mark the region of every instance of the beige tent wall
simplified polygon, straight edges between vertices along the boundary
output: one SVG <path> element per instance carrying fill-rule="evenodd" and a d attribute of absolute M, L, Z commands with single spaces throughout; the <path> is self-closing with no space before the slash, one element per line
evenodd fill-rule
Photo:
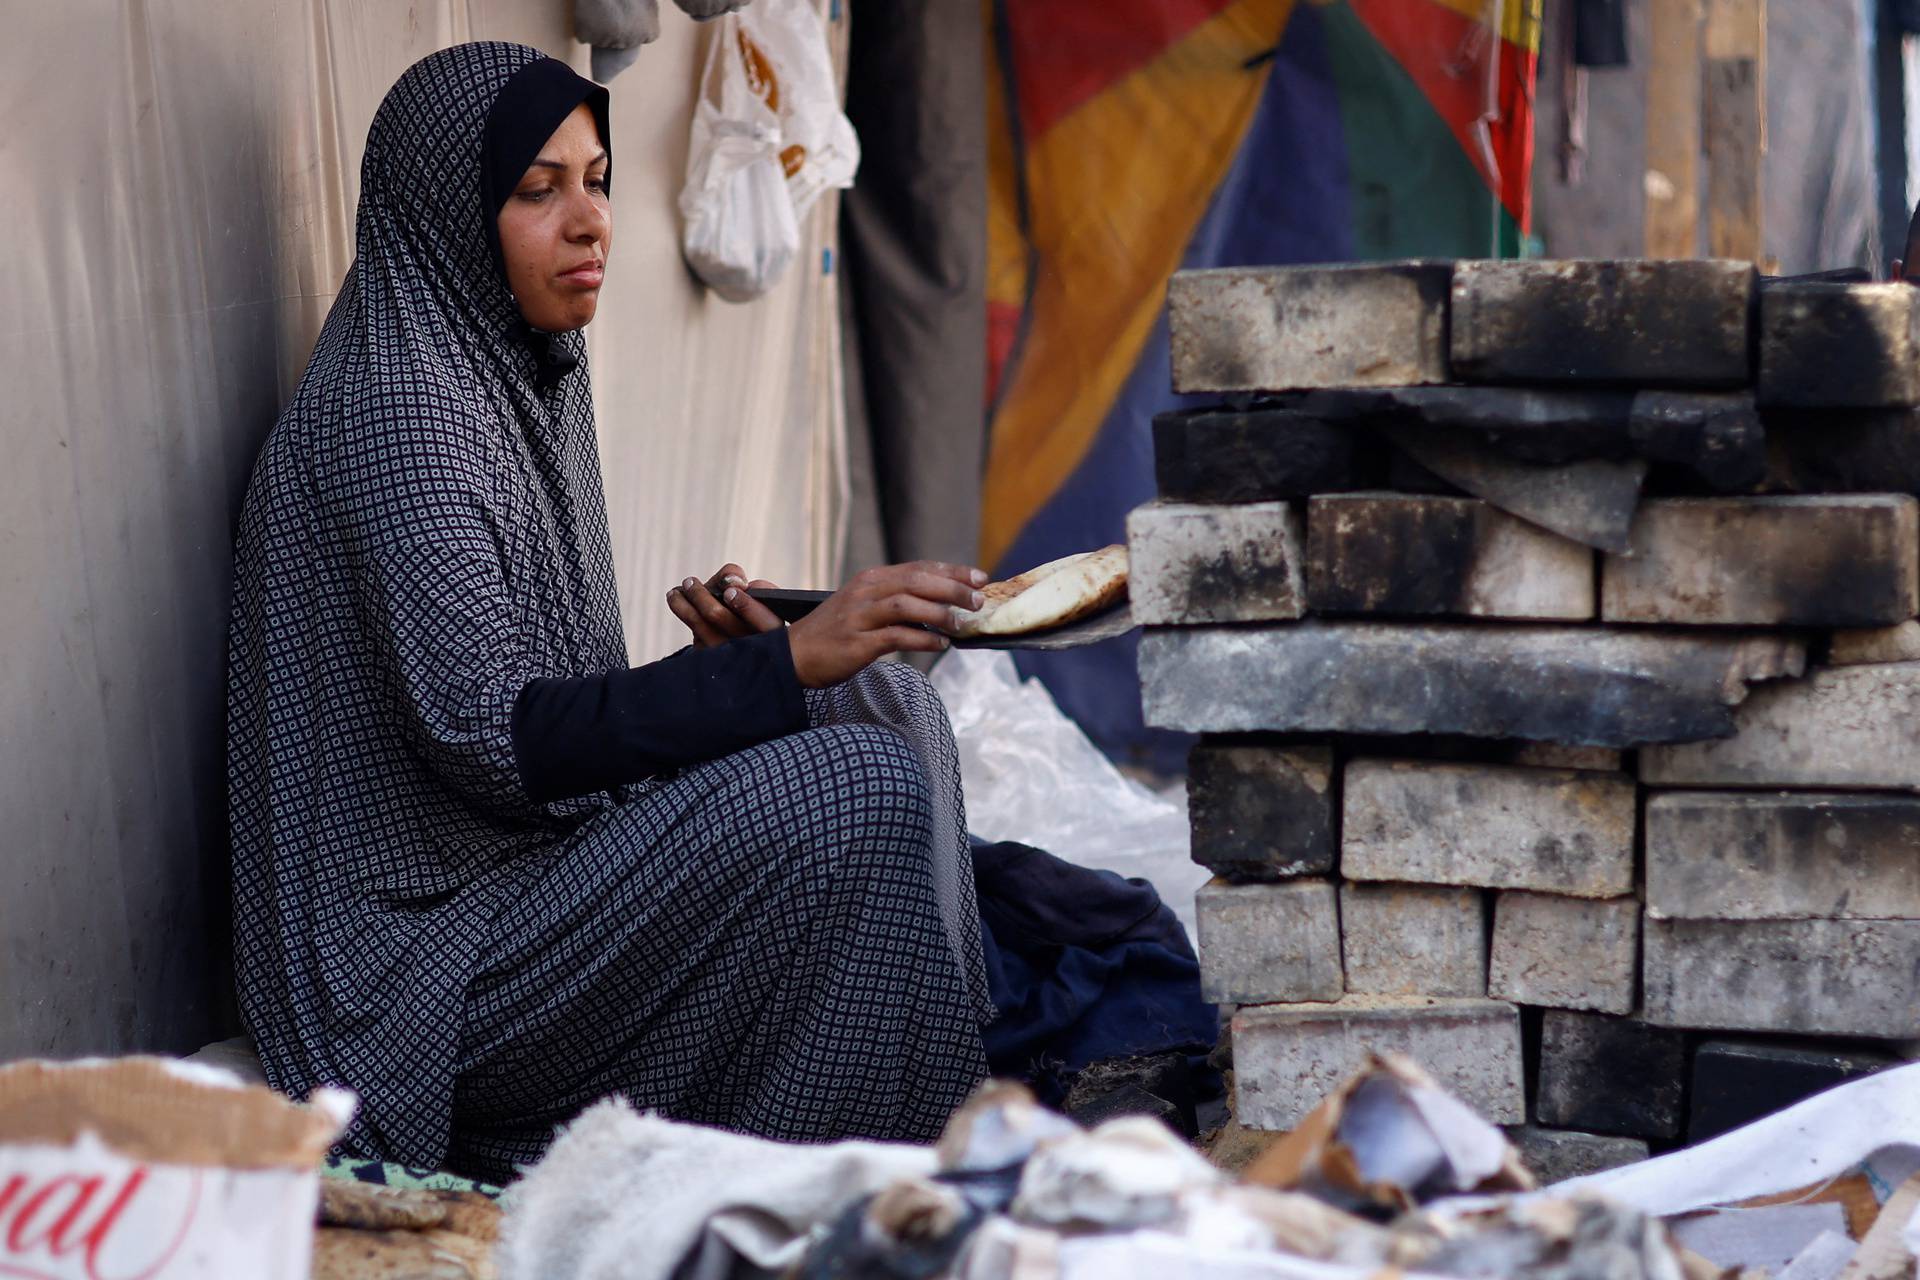
<path fill-rule="evenodd" d="M 253 455 L 301 366 L 350 258 L 361 141 L 381 94 L 406 65 L 438 46 L 476 37 L 524 40 L 585 68 L 585 49 L 568 41 L 564 0 L 71 0 L 57 5 L 10 5 L 0 60 L 0 730 L 0 1056 L 187 1048 L 221 1030 L 226 977 L 222 655 L 232 525 Z M 704 31 L 665 5 L 663 36 L 613 85 L 616 239 L 604 304 L 590 336 L 618 567 L 635 660 L 661 655 L 679 643 L 660 599 L 668 583 L 738 557 L 754 572 L 799 584 L 832 580 L 844 495 L 834 278 L 820 269 L 834 223 L 830 200 L 812 218 L 810 254 L 770 298 L 739 308 L 707 298 L 680 265 L 675 206 Z"/>

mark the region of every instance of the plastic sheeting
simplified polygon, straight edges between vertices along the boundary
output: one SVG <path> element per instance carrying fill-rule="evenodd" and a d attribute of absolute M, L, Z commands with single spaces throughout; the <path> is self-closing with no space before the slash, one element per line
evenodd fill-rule
<path fill-rule="evenodd" d="M 0 1055 L 191 1047 L 221 1022 L 226 982 L 223 656 L 231 529 L 254 453 L 297 376 L 350 258 L 361 142 L 378 100 L 405 66 L 441 45 L 474 38 L 519 39 L 586 67 L 586 48 L 569 41 L 562 0 L 77 0 L 63 5 L 9 5 L 0 57 L 0 292 L 9 308 L 0 326 L 0 593 Z M 830 198 L 811 214 L 803 258 L 770 298 L 738 308 L 704 295 L 681 264 L 676 207 L 703 31 L 669 10 L 661 38 L 613 88 L 616 235 L 601 312 L 590 338 L 617 565 L 634 660 L 658 656 L 680 643 L 662 597 L 669 584 L 736 558 L 755 574 L 806 587 L 835 581 L 846 493 Z"/>

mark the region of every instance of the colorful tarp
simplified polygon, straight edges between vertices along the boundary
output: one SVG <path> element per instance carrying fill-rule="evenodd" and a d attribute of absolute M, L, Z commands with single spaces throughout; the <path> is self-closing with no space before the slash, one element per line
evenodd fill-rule
<path fill-rule="evenodd" d="M 1122 539 L 1126 511 L 1152 496 L 1151 418 L 1188 400 L 1170 393 L 1164 300 L 1167 279 L 1178 268 L 1415 256 L 1514 256 L 1527 230 L 1541 0 L 984 0 L 989 32 L 989 450 L 980 559 L 1003 573 Z M 1023 655 L 1021 661 L 1110 754 L 1177 767 L 1179 743 L 1141 726 L 1132 640 L 1067 653 Z"/>

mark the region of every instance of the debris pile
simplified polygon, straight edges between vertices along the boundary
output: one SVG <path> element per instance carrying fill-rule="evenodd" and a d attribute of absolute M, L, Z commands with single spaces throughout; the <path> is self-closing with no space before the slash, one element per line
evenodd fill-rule
<path fill-rule="evenodd" d="M 1892 1059 L 1885 1043 L 1920 1034 L 1920 622 L 1920 290 L 1900 284 L 1761 281 L 1744 262 L 1408 262 L 1182 273 L 1170 290 L 1174 387 L 1224 401 L 1155 422 L 1158 497 L 1129 518 L 1133 600 L 1147 723 L 1203 735 L 1189 760 L 1193 858 L 1217 874 L 1197 900 L 1205 994 L 1229 1006 L 1239 1122 L 1289 1131 L 1373 1048 L 1408 1052 L 1492 1121 L 1518 1127 L 1521 1149 L 1559 1174 L 1609 1165 L 1715 1133 Z M 1829 1046 L 1726 1038 L 1726 1032 L 1838 1038 Z"/>
<path fill-rule="evenodd" d="M 1178 1280 L 1363 1280 L 1384 1275 L 1545 1280 L 1723 1280 L 1789 1274 L 1797 1280 L 1889 1280 L 1912 1269 L 1911 1235 L 1920 1182 L 1920 1066 L 1861 1080 L 1702 1146 L 1538 1192 L 1508 1138 L 1405 1057 L 1375 1054 L 1237 1179 L 1221 1172 L 1151 1117 L 1123 1116 L 1086 1128 L 1040 1107 L 1021 1085 L 987 1084 L 954 1115 L 934 1148 L 875 1143 L 783 1144 L 638 1114 L 616 1099 L 583 1113 L 511 1193 L 498 1256 L 502 1280 L 940 1280 Z"/>

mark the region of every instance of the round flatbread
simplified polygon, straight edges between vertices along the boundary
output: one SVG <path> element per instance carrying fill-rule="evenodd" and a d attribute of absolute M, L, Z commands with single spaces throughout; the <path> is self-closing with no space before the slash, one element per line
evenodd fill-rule
<path fill-rule="evenodd" d="M 960 637 L 1024 635 L 1065 626 L 1108 610 L 1126 598 L 1128 583 L 1128 555 L 1124 544 L 1114 544 L 1105 548 L 1052 561 L 1003 582 L 992 583 L 981 590 L 987 601 L 978 611 L 957 611 L 953 635 Z"/>

